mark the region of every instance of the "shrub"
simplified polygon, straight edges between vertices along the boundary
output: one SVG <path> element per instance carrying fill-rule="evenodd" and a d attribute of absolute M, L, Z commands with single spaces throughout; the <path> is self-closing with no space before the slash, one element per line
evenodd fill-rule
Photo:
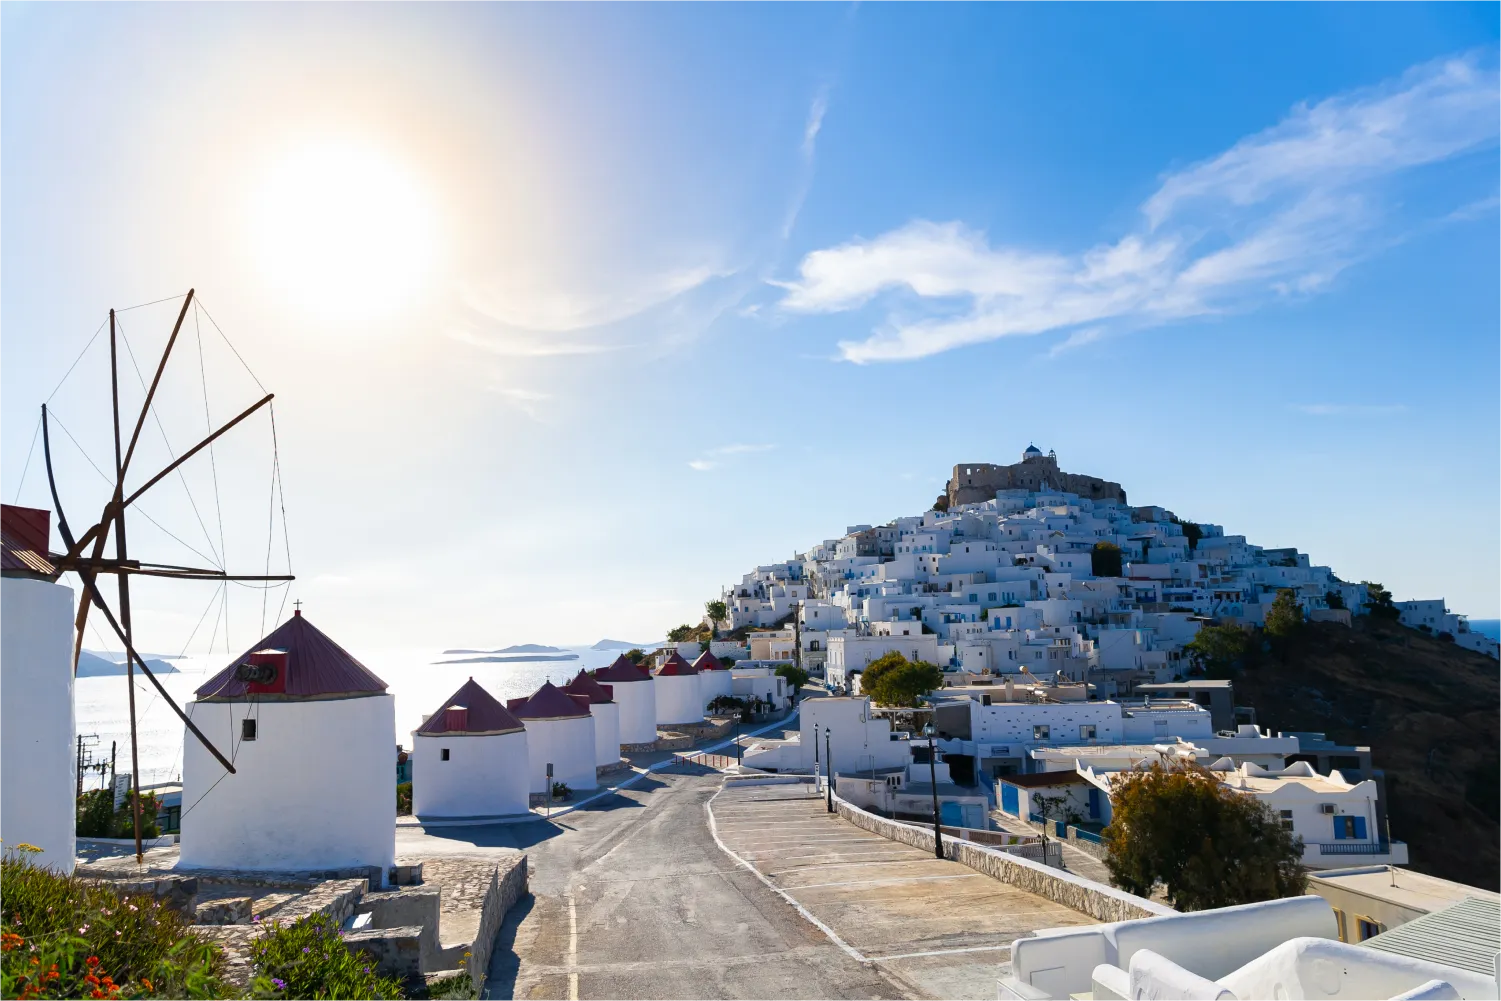
<path fill-rule="evenodd" d="M 254 992 L 256 996 L 313 999 L 350 998 L 397 999 L 404 997 L 401 983 L 393 978 L 380 976 L 376 971 L 375 961 L 366 955 L 352 953 L 341 938 L 338 923 L 329 915 L 320 913 L 305 917 L 284 926 L 272 922 L 268 932 L 252 942 L 250 952 L 255 968 Z"/>
<path fill-rule="evenodd" d="M 398 784 L 396 788 L 397 815 L 410 815 L 412 811 L 412 782 L 404 782 Z"/>
<path fill-rule="evenodd" d="M 564 782 L 559 781 L 552 784 L 552 796 L 554 800 L 567 800 L 571 795 L 571 788 Z"/>
<path fill-rule="evenodd" d="M 794 664 L 784 664 L 777 667 L 774 673 L 778 676 L 785 678 L 795 700 L 802 687 L 808 683 L 809 675 L 806 670 Z"/>
<path fill-rule="evenodd" d="M 189 919 L 149 895 L 122 895 L 106 885 L 35 866 L 27 856 L 36 849 L 23 844 L 0 860 L 0 879 L 3 883 L 3 937 L 0 942 L 0 995 L 6 998 L 127 997 L 210 998 L 228 996 L 228 987 L 219 979 L 225 962 L 218 946 L 193 936 Z"/>
<path fill-rule="evenodd" d="M 134 792 L 128 792 L 120 807 L 114 808 L 112 789 L 86 791 L 78 800 L 77 836 L 101 838 L 134 838 L 134 822 L 131 810 Z M 154 792 L 142 796 L 142 838 L 154 838 L 161 834 L 156 820 L 158 807 Z"/>
<path fill-rule="evenodd" d="M 1096 543 L 1091 552 L 1091 573 L 1097 577 L 1118 577 L 1122 575 L 1123 569 L 1122 553 L 1119 547 L 1111 542 L 1103 540 Z"/>

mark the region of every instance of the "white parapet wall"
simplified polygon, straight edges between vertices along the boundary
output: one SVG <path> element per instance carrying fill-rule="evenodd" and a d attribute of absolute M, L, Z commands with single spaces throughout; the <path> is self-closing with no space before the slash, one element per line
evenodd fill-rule
<path fill-rule="evenodd" d="M 417 734 L 413 740 L 413 812 L 419 819 L 498 816 L 524 814 L 528 811 L 529 765 L 527 732 L 519 731 L 499 734 L 473 734 L 460 732 L 429 735 Z"/>
<path fill-rule="evenodd" d="M 386 874 L 394 862 L 395 800 L 395 743 L 394 696 L 383 694 L 276 702 L 271 696 L 189 703 L 189 716 L 235 764 L 236 772 L 230 775 L 190 733 L 184 741 L 180 868 L 216 868 L 287 871 L 325 870 L 371 866 Z M 245 718 L 256 720 L 255 740 L 241 740 Z"/>
<path fill-rule="evenodd" d="M 75 863 L 76 761 L 72 657 L 74 594 L 70 588 L 46 580 L 6 577 L 0 583 L 0 723 L 0 836 L 7 850 L 23 842 L 43 849 L 32 861 L 71 874 Z"/>

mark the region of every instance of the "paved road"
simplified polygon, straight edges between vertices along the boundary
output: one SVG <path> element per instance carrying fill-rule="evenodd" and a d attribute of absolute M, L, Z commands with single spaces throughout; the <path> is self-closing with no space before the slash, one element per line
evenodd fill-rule
<path fill-rule="evenodd" d="M 1011 942 L 1040 928 L 1094 923 L 1087 916 L 925 851 L 875 835 L 826 812 L 822 798 L 792 794 L 799 786 L 729 784 L 709 803 L 715 831 L 727 851 L 754 868 L 858 956 L 927 996 L 945 998 L 994 999 L 999 978 L 1008 975 Z"/>
<path fill-rule="evenodd" d="M 455 828 L 397 828 L 397 855 L 491 856 L 525 850 L 529 857 L 531 896 L 514 907 L 500 933 L 483 996 L 529 998 L 903 998 L 919 994 L 910 986 L 851 957 L 800 916 L 795 908 L 721 851 L 709 831 L 704 805 L 719 789 L 723 776 L 708 770 L 690 769 L 674 774 L 655 773 L 554 821 Z"/>

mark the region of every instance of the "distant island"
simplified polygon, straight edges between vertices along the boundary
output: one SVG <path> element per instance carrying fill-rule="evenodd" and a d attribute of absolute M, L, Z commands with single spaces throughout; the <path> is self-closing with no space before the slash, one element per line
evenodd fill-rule
<path fill-rule="evenodd" d="M 488 654 L 481 651 L 456 651 L 445 651 L 445 654 L 472 653 L 481 655 L 434 662 L 441 665 L 484 663 L 522 663 L 577 660 L 580 655 L 573 653 L 507 655 L 499 652 Z"/>
<path fill-rule="evenodd" d="M 80 651 L 76 676 L 81 677 L 114 676 L 124 676 L 127 672 L 126 663 L 117 662 L 87 651 Z M 181 673 L 175 666 L 159 658 L 145 657 L 144 661 L 153 674 Z"/>
<path fill-rule="evenodd" d="M 551 646 L 535 644 L 519 644 L 504 648 L 488 650 L 472 649 L 451 649 L 442 651 L 443 655 L 484 654 L 562 654 L 566 652 L 563 648 Z"/>
<path fill-rule="evenodd" d="M 615 650 L 644 649 L 657 645 L 653 644 L 634 643 L 609 639 L 602 639 L 590 648 L 596 651 Z"/>

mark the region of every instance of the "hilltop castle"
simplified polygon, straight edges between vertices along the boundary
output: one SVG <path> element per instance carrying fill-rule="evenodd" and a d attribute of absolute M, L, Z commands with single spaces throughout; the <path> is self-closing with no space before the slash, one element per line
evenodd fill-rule
<path fill-rule="evenodd" d="M 1049 451 L 1046 455 L 1034 445 L 1029 445 L 1019 462 L 1011 465 L 973 464 L 956 464 L 946 488 L 949 507 L 991 500 L 1001 489 L 1024 489 L 1028 490 L 1055 489 L 1098 500 L 1115 500 L 1125 504 L 1127 495 L 1120 484 L 1087 475 L 1061 472 L 1055 452 Z"/>

